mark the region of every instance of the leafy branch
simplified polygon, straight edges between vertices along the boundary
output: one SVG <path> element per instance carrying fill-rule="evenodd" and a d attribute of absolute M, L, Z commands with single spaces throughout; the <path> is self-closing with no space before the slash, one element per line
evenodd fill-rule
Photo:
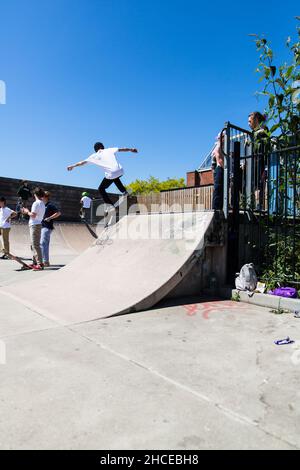
<path fill-rule="evenodd" d="M 252 34 L 255 38 L 255 42 L 257 50 L 260 54 L 260 61 L 258 66 L 256 72 L 260 74 L 260 82 L 264 82 L 264 89 L 256 94 L 268 97 L 268 104 L 266 110 L 268 117 L 268 121 L 273 125 L 270 129 L 270 135 L 279 130 L 281 131 L 280 139 L 286 142 L 287 136 L 296 135 L 299 140 L 300 128 L 300 27 L 297 27 L 298 41 L 292 42 L 291 36 L 287 40 L 286 45 L 291 54 L 291 58 L 290 62 L 277 66 L 274 60 L 274 53 L 267 39 L 256 34 Z M 295 17 L 298 22 L 300 17 Z"/>

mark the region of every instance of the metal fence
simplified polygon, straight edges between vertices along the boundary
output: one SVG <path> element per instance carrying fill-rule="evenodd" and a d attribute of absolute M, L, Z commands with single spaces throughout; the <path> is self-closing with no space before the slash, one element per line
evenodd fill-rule
<path fill-rule="evenodd" d="M 268 281 L 300 286 L 300 146 L 279 147 L 275 140 L 269 139 L 255 140 L 249 131 L 227 123 L 223 133 L 223 146 L 225 158 L 224 179 L 224 214 L 228 221 L 229 263 L 229 276 L 233 276 L 234 272 L 247 262 L 254 262 L 259 273 Z"/>

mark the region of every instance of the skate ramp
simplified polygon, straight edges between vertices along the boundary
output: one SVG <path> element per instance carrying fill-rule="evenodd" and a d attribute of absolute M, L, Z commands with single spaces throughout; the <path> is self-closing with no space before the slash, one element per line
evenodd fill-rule
<path fill-rule="evenodd" d="M 213 212 L 190 212 L 192 213 L 130 215 L 125 217 L 117 224 L 103 231 L 102 235 L 92 246 L 61 270 L 39 279 L 39 273 L 28 273 L 36 275 L 36 280 L 19 283 L 16 288 L 12 285 L 0 289 L 1 293 L 8 295 L 43 315 L 65 325 L 84 322 L 119 314 L 148 309 L 154 305 L 172 291 L 188 274 L 203 252 L 207 233 L 212 229 Z"/>
<path fill-rule="evenodd" d="M 51 238 L 51 255 L 56 256 L 68 256 L 70 255 L 74 256 L 80 254 L 90 246 L 94 239 L 83 224 L 69 223 L 55 223 L 55 228 L 52 233 Z M 32 254 L 30 248 L 29 228 L 27 224 L 13 224 L 10 233 L 10 248 L 12 253 L 18 256 L 31 258 Z"/>

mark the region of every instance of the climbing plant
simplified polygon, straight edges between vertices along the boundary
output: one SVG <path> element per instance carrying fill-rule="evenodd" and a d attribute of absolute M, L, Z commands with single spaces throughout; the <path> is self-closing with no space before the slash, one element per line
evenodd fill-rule
<path fill-rule="evenodd" d="M 262 36 L 255 34 L 252 35 L 255 39 L 256 48 L 259 53 L 259 63 L 256 70 L 260 75 L 260 81 L 264 86 L 262 90 L 257 92 L 257 94 L 267 97 L 267 106 L 265 110 L 270 128 L 269 133 L 270 136 L 277 131 L 278 139 L 283 145 L 290 143 L 290 136 L 293 135 L 296 143 L 300 143 L 300 27 L 297 25 L 297 40 L 293 41 L 291 37 L 288 37 L 286 43 L 289 53 L 290 60 L 281 64 L 277 64 L 274 53 L 271 47 L 269 40 Z M 298 23 L 300 17 L 295 17 Z"/>

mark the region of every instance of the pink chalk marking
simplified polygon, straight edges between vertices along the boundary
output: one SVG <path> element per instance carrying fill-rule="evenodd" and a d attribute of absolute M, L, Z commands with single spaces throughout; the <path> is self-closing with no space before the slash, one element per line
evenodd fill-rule
<path fill-rule="evenodd" d="M 218 301 L 216 302 L 206 302 L 198 304 L 192 304 L 183 306 L 187 312 L 187 316 L 194 316 L 197 312 L 201 313 L 203 318 L 207 320 L 211 317 L 208 316 L 212 313 L 222 312 L 226 310 L 233 311 L 231 310 L 246 309 L 248 305 L 245 305 L 231 301 Z"/>

